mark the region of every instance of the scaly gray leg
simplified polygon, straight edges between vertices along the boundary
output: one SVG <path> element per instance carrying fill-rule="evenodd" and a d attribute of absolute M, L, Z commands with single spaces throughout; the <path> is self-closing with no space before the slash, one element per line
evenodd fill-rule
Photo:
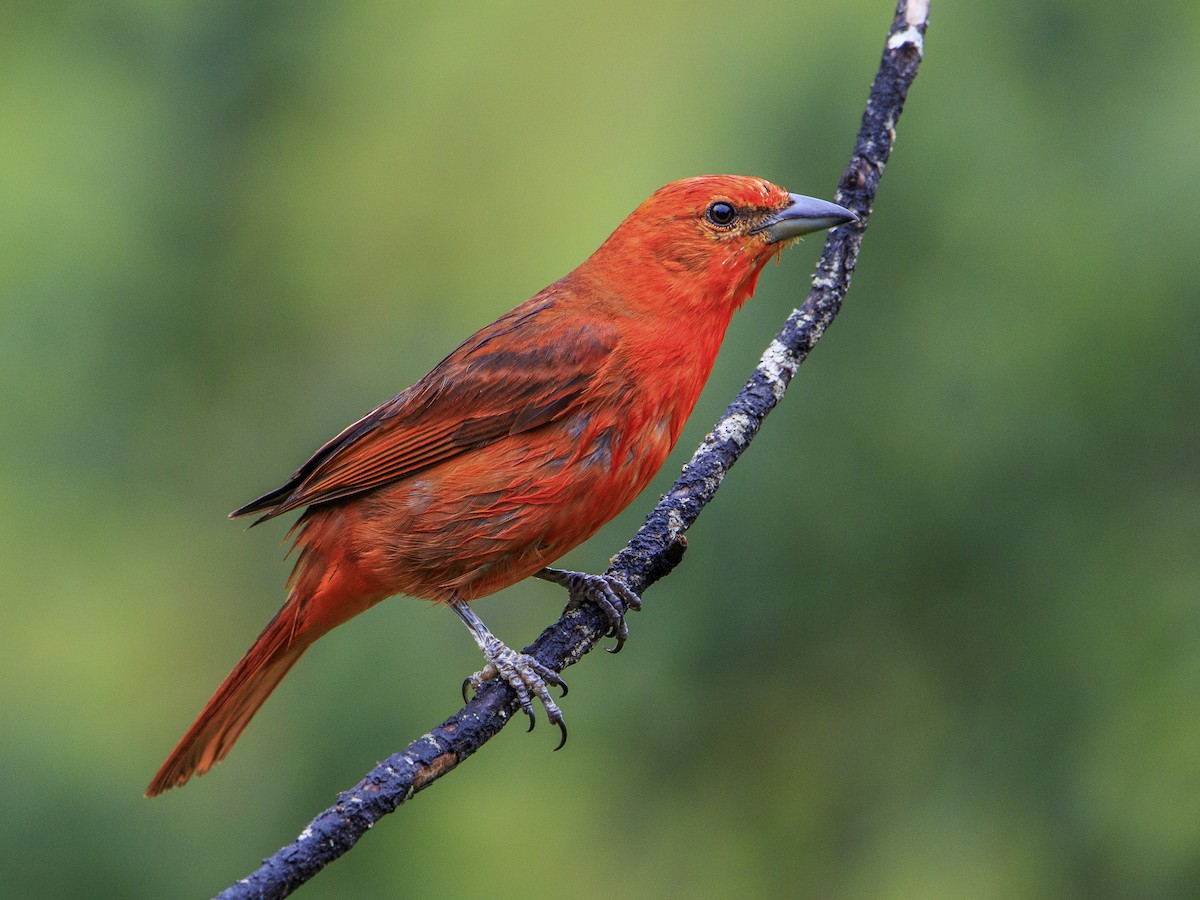
<path fill-rule="evenodd" d="M 550 722 L 558 726 L 561 732 L 561 739 L 556 750 L 564 746 L 567 738 L 567 731 L 562 713 L 551 694 L 548 685 L 560 686 L 564 697 L 567 693 L 567 685 L 560 675 L 526 654 L 515 652 L 497 638 L 465 602 L 452 599 L 450 605 L 467 626 L 487 660 L 486 666 L 463 682 L 463 694 L 466 701 L 468 686 L 476 690 L 486 681 L 501 678 L 516 692 L 520 706 L 530 719 L 529 731 L 533 730 L 536 720 L 532 702 L 534 695 L 541 701 Z"/>
<path fill-rule="evenodd" d="M 583 603 L 589 601 L 595 603 L 606 615 L 609 626 L 609 634 L 615 637 L 616 643 L 608 652 L 616 653 L 621 650 L 628 636 L 628 629 L 618 604 L 623 604 L 626 609 L 640 610 L 642 602 L 638 594 L 616 578 L 604 575 L 595 575 L 549 568 L 545 568 L 536 573 L 534 577 L 560 584 L 569 590 L 568 610 L 577 608 Z"/>

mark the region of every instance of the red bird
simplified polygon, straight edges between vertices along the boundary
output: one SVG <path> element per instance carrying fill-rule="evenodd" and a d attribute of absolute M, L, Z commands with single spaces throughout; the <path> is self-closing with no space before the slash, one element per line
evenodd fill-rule
<path fill-rule="evenodd" d="M 470 683 L 501 677 L 512 686 L 532 723 L 534 696 L 566 737 L 562 716 L 547 685 L 564 686 L 558 674 L 499 642 L 467 604 L 533 575 L 567 586 L 573 604 L 592 600 L 606 610 L 619 643 L 626 632 L 613 595 L 635 609 L 640 599 L 616 579 L 546 568 L 549 564 L 585 540 L 636 498 L 664 462 L 701 392 L 733 313 L 751 296 L 764 264 L 801 235 L 856 220 L 854 214 L 839 205 L 790 193 L 759 178 L 720 175 L 691 178 L 666 185 L 638 207 L 582 265 L 466 340 L 421 380 L 351 425 L 317 451 L 283 486 L 232 512 L 231 517 L 260 513 L 259 522 L 306 506 L 294 528 L 298 556 L 285 603 L 216 692 L 149 784 L 148 797 L 180 785 L 222 759 L 274 688 L 310 645 L 327 632 L 394 593 L 447 603 L 466 623 L 487 661 Z"/>

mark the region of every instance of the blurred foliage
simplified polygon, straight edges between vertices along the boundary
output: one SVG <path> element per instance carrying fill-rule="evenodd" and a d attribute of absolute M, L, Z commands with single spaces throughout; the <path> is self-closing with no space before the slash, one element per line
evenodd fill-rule
<path fill-rule="evenodd" d="M 1200 896 L 1200 288 L 1191 249 L 1200 233 L 1200 191 L 1192 171 L 1200 133 L 1200 5 L 1051 2 L 1018 6 L 936 3 L 927 48 L 844 313 L 696 529 L 685 565 L 652 591 L 621 657 L 593 656 L 570 672 L 571 747 L 551 755 L 552 736 L 515 730 L 392 818 L 305 890 L 304 896 L 603 897 L 1156 898 Z M 246 873 L 375 762 L 448 714 L 478 654 L 454 616 L 411 600 L 390 601 L 324 639 L 293 673 L 216 773 L 151 803 L 140 795 L 159 762 L 282 599 L 281 526 L 246 533 L 222 514 L 282 480 L 324 438 L 415 379 L 464 336 L 577 264 L 651 190 L 677 177 L 720 170 L 764 175 L 796 191 L 829 196 L 849 151 L 891 12 L 889 3 L 438 4 L 381 2 L 11 2 L 0 13 L 0 506 L 0 716 L 0 891 L 7 896 L 204 897 Z M 737 319 L 690 430 L 653 489 L 567 563 L 597 571 L 626 539 L 802 296 L 819 237 L 766 273 L 757 297 Z M 559 611 L 561 593 L 535 582 L 479 604 L 491 626 L 519 646 Z"/>

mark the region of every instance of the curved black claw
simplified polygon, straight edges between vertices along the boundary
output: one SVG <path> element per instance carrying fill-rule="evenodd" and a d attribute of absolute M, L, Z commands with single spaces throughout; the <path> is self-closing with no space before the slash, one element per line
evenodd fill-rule
<path fill-rule="evenodd" d="M 527 654 L 515 652 L 493 635 L 466 602 L 452 599 L 449 605 L 468 627 L 487 660 L 484 668 L 464 681 L 463 686 L 464 701 L 468 685 L 477 691 L 486 680 L 501 679 L 515 692 L 519 704 L 530 720 L 529 731 L 533 731 L 536 721 L 532 700 L 535 696 L 542 704 L 550 721 L 558 726 L 563 736 L 555 751 L 565 744 L 567 732 L 562 713 L 550 692 L 550 685 L 559 686 L 563 697 L 568 693 L 567 684 L 558 673 Z"/>
<path fill-rule="evenodd" d="M 536 577 L 562 585 L 569 590 L 568 610 L 574 609 L 586 602 L 595 603 L 605 614 L 609 627 L 606 634 L 614 637 L 617 643 L 608 652 L 617 653 L 622 649 L 629 634 L 622 609 L 640 611 L 642 604 L 640 596 L 621 581 L 612 576 L 591 574 L 546 568 L 536 573 Z"/>
<path fill-rule="evenodd" d="M 488 661 L 485 667 L 464 681 L 464 696 L 468 685 L 477 691 L 484 682 L 500 678 L 513 689 L 522 710 L 529 718 L 529 732 L 534 729 L 536 722 L 533 699 L 540 700 L 550 722 L 558 726 L 563 736 L 555 750 L 560 749 L 566 742 L 566 728 L 563 715 L 549 690 L 551 685 L 561 688 L 561 696 L 565 697 L 568 691 L 567 685 L 560 675 L 531 656 L 513 651 L 493 636 L 482 649 Z"/>

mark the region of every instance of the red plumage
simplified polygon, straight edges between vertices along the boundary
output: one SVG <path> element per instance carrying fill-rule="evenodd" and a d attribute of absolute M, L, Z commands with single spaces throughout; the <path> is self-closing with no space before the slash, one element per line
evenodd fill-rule
<path fill-rule="evenodd" d="M 400 593 L 458 605 L 490 594 L 538 572 L 587 538 L 631 502 L 660 468 L 701 392 L 733 313 L 751 294 L 763 265 L 796 235 L 854 218 L 831 204 L 796 211 L 800 199 L 759 178 L 705 176 L 669 184 L 639 206 L 583 265 L 469 338 L 417 383 L 359 420 L 324 446 L 283 485 L 230 515 L 262 514 L 258 521 L 307 506 L 295 528 L 298 557 L 286 603 L 206 706 L 150 784 L 149 796 L 180 784 L 222 759 L 251 717 L 306 648 L 321 635 L 386 597 Z"/>

